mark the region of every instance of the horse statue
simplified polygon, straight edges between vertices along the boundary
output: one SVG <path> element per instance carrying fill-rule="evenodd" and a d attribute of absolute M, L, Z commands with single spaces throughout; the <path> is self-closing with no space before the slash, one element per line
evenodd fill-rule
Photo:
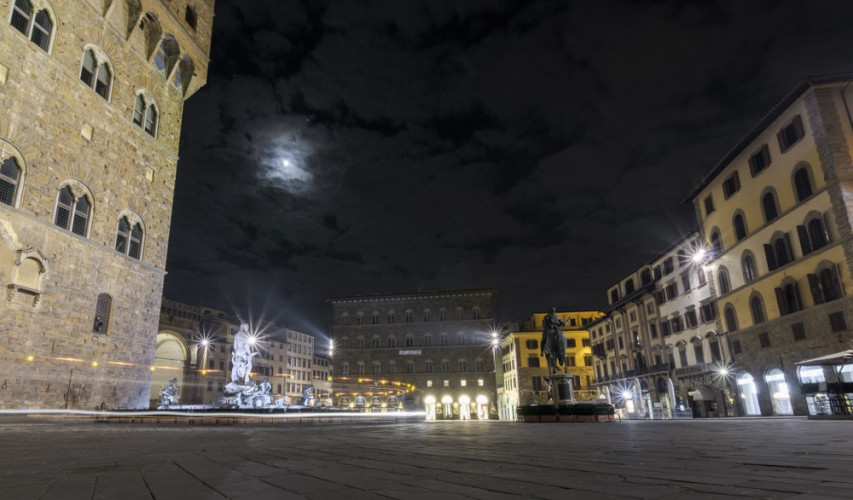
<path fill-rule="evenodd" d="M 549 369 L 549 373 L 552 375 L 559 372 L 558 364 L 563 366 L 563 373 L 568 373 L 566 355 L 567 343 L 566 338 L 561 328 L 566 325 L 565 321 L 556 314 L 556 308 L 552 308 L 552 311 L 543 320 L 543 331 L 541 343 L 541 353 L 546 357 Z"/>

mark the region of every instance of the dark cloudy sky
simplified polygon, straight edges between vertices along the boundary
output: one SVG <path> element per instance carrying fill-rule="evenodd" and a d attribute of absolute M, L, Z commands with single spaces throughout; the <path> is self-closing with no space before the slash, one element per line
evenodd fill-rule
<path fill-rule="evenodd" d="M 165 295 L 178 300 L 261 315 L 315 334 L 329 331 L 328 297 L 478 288 L 497 288 L 497 320 L 520 320 L 554 306 L 562 310 L 596 309 L 607 303 L 605 289 L 656 255 L 693 227 L 691 207 L 680 204 L 696 182 L 786 94 L 807 75 L 853 71 L 853 1 L 612 2 L 604 1 L 363 1 L 217 0 L 209 82 L 185 107 Z"/>

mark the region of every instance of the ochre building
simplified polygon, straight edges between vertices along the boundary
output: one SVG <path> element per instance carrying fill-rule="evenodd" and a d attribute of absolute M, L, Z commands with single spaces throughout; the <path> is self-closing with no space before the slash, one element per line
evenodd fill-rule
<path fill-rule="evenodd" d="M 509 332 L 500 339 L 503 384 L 498 388 L 500 416 L 502 420 L 516 420 L 516 407 L 532 404 L 549 404 L 549 372 L 546 357 L 541 353 L 543 322 L 548 313 L 536 313 L 520 325 L 517 331 Z M 597 393 L 593 387 L 594 375 L 592 353 L 590 343 L 590 334 L 586 326 L 604 315 L 600 312 L 590 311 L 556 313 L 567 324 L 562 328 L 567 341 L 566 356 L 568 373 L 572 378 L 575 400 L 596 399 Z"/>
<path fill-rule="evenodd" d="M 705 267 L 718 312 L 716 331 L 725 333 L 733 362 L 728 368 L 730 387 L 736 391 L 735 404 L 738 415 L 783 415 L 830 412 L 850 406 L 851 393 L 840 399 L 835 393 L 804 397 L 799 383 L 836 387 L 835 374 L 797 367 L 799 361 L 850 349 L 853 323 L 853 222 L 850 192 L 853 187 L 853 119 L 853 74 L 809 78 L 792 91 L 712 169 L 687 199 L 693 203 L 710 255 Z"/>
<path fill-rule="evenodd" d="M 184 100 L 204 85 L 208 68 L 214 0 L 169 1 L 139 0 L 0 0 L 4 20 L 0 29 L 0 311 L 0 408 L 42 408 L 147 407 L 164 275 Z"/>

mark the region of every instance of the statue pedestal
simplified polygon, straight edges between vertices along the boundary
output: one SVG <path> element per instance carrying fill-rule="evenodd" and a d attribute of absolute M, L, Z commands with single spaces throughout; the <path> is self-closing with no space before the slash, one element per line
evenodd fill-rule
<path fill-rule="evenodd" d="M 566 374 L 556 374 L 551 376 L 550 380 L 553 398 L 553 404 L 558 405 L 574 403 L 573 386 L 573 376 Z"/>

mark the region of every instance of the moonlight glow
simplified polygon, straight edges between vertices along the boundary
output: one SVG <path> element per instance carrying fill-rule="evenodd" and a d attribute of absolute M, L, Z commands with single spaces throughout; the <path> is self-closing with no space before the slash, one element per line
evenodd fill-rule
<path fill-rule="evenodd" d="M 260 176 L 275 187 L 296 193 L 302 193 L 308 191 L 311 187 L 313 176 L 307 167 L 306 162 L 307 152 L 300 149 L 299 144 L 286 147 L 279 147 L 269 153 L 263 160 Z"/>

